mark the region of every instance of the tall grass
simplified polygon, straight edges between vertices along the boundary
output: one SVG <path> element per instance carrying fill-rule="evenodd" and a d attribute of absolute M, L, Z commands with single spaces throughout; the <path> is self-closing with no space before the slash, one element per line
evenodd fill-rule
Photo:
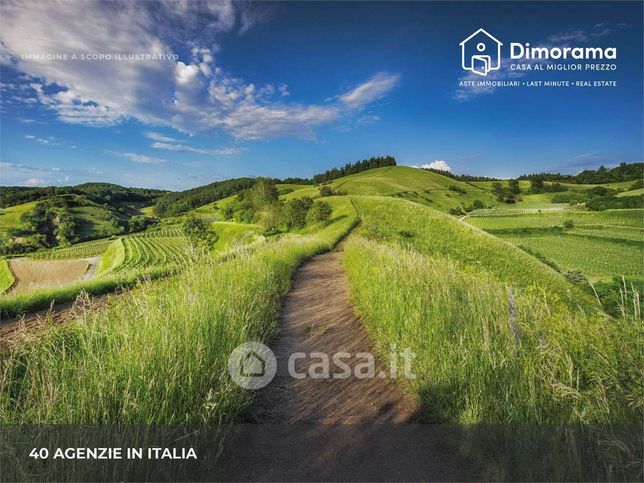
<path fill-rule="evenodd" d="M 417 377 L 412 384 L 422 403 L 424 420 L 433 422 L 538 424 L 549 423 L 633 423 L 641 421 L 644 404 L 642 337 L 639 331 L 639 314 L 630 309 L 625 317 L 613 319 L 598 312 L 588 315 L 570 309 L 564 304 L 550 302 L 536 292 L 515 288 L 499 281 L 489 272 L 482 270 L 473 271 L 454 260 L 425 256 L 415 251 L 389 246 L 359 238 L 347 245 L 345 261 L 351 284 L 352 294 L 370 332 L 384 350 L 391 344 L 416 352 L 414 367 Z"/>
<path fill-rule="evenodd" d="M 0 377 L 0 423 L 87 423 L 134 423 L 139 424 L 220 423 L 234 420 L 242 415 L 249 402 L 248 392 L 237 387 L 228 377 L 226 369 L 227 359 L 234 347 L 247 340 L 267 341 L 275 332 L 280 297 L 288 290 L 292 271 L 306 258 L 331 247 L 353 226 L 356 217 L 345 217 L 327 227 L 315 236 L 287 236 L 220 263 L 207 257 L 187 267 L 184 272 L 170 279 L 143 286 L 140 290 L 119 298 L 104 310 L 87 313 L 68 324 L 51 328 L 48 334 L 26 341 L 3 356 Z"/>
<path fill-rule="evenodd" d="M 363 221 L 360 232 L 367 238 L 389 244 L 412 248 L 424 254 L 437 257 L 446 257 L 460 262 L 471 269 L 488 271 L 498 280 L 539 294 L 553 303 L 563 301 L 571 308 L 588 312 L 598 309 L 598 304 L 586 291 L 570 283 L 559 273 L 511 244 L 430 208 L 404 200 L 373 197 L 352 197 L 358 212 Z"/>

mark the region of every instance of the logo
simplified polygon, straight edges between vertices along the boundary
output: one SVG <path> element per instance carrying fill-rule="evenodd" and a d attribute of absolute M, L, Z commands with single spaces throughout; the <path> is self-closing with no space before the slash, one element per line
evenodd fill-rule
<path fill-rule="evenodd" d="M 228 370 L 229 374 L 235 383 L 244 388 L 256 390 L 264 387 L 270 383 L 276 374 L 277 366 L 277 362 L 274 353 L 265 345 L 258 342 L 249 342 L 241 344 L 234 349 L 229 358 L 228 363 Z"/>
<path fill-rule="evenodd" d="M 491 71 L 499 69 L 501 64 L 501 46 L 504 44 L 482 28 L 480 28 L 460 43 L 462 56 L 462 68 L 479 75 L 486 76 Z"/>

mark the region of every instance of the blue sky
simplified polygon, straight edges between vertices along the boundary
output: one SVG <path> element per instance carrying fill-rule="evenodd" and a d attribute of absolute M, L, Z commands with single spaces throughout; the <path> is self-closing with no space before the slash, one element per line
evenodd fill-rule
<path fill-rule="evenodd" d="M 441 160 L 455 172 L 504 177 L 545 170 L 573 173 L 585 168 L 642 161 L 642 56 L 642 2 L 405 3 L 369 2 L 346 3 L 112 2 L 20 2 L 5 0 L 0 5 L 0 63 L 2 75 L 0 183 L 32 186 L 107 181 L 132 186 L 182 189 L 236 176 L 309 176 L 328 168 L 375 155 L 393 154 L 399 164 L 420 166 Z M 489 77 L 496 79 L 617 80 L 617 87 L 459 89 L 459 80 L 478 77 L 461 70 L 459 42 L 481 26 L 505 42 L 529 42 L 533 45 L 617 47 L 616 72 L 531 72 L 517 77 L 506 68 Z M 166 60 L 79 60 L 82 54 L 166 54 Z M 24 55 L 64 53 L 77 59 L 26 59 Z"/>

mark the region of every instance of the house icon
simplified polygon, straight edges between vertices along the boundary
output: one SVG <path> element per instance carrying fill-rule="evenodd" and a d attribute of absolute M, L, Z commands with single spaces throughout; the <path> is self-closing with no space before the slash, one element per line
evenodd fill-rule
<path fill-rule="evenodd" d="M 266 363 L 262 356 L 255 351 L 249 351 L 240 361 L 240 369 L 239 373 L 244 377 L 263 377 L 266 372 Z"/>
<path fill-rule="evenodd" d="M 501 47 L 503 44 L 497 39 L 482 28 L 480 28 L 460 43 L 462 55 L 462 68 L 479 75 L 486 76 L 490 71 L 499 69 L 501 61 Z"/>

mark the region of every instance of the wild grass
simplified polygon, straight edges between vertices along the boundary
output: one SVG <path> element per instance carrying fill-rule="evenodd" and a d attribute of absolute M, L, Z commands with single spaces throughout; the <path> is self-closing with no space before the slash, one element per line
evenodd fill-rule
<path fill-rule="evenodd" d="M 570 310 L 565 304 L 548 302 L 538 293 L 501 282 L 486 270 L 473 270 L 454 260 L 426 256 L 412 250 L 384 245 L 358 237 L 345 248 L 346 263 L 356 304 L 374 338 L 386 351 L 389 344 L 396 344 L 399 349 L 410 347 L 416 354 L 414 367 L 417 377 L 412 384 L 423 405 L 423 419 L 430 422 L 539 424 L 550 423 L 636 423 L 641 420 L 644 407 L 644 388 L 641 369 L 644 365 L 641 350 L 642 337 L 639 331 L 639 307 L 625 306 L 627 316 L 614 320 L 601 313 L 585 314 Z"/>
<path fill-rule="evenodd" d="M 105 310 L 88 312 L 70 323 L 51 327 L 48 333 L 26 341 L 4 355 L 0 377 L 0 423 L 85 423 L 89 424 L 106 423 L 223 423 L 241 418 L 249 402 L 249 393 L 235 385 L 228 377 L 226 367 L 228 355 L 237 344 L 250 340 L 267 341 L 275 332 L 280 297 L 288 290 L 292 272 L 304 259 L 329 248 L 348 232 L 355 222 L 354 218 L 344 218 L 311 236 L 288 235 L 220 263 L 207 257 L 187 267 L 183 273 L 171 279 L 145 285 L 135 292 L 118 298 Z"/>
<path fill-rule="evenodd" d="M 559 273 L 511 244 L 430 208 L 402 200 L 372 197 L 353 197 L 358 212 L 363 221 L 359 232 L 367 238 L 391 244 L 412 248 L 424 254 L 437 257 L 445 257 L 458 261 L 472 270 L 487 271 L 500 281 L 538 294 L 548 300 L 555 302 L 562 301 L 574 310 L 591 311 L 597 309 L 598 305 L 592 296 L 581 288 L 570 283 Z"/>
<path fill-rule="evenodd" d="M 16 317 L 27 313 L 49 308 L 53 305 L 72 301 L 83 292 L 92 295 L 98 295 L 106 293 L 122 288 L 127 288 L 135 286 L 147 280 L 153 280 L 173 274 L 181 270 L 180 266 L 165 266 L 130 272 L 123 274 L 115 274 L 77 283 L 64 287 L 44 289 L 35 289 L 23 294 L 0 296 L 0 320 Z"/>
<path fill-rule="evenodd" d="M 459 424 L 464 444 L 461 449 L 478 469 L 476 479 L 535 481 L 633 480 L 641 477 L 641 425 L 644 418 L 644 399 L 642 337 L 638 297 L 623 300 L 624 316 L 614 319 L 598 311 L 588 314 L 570 309 L 565 304 L 544 298 L 541 293 L 504 283 L 486 269 L 475 269 L 451 258 L 426 256 L 410 248 L 388 245 L 358 237 L 345 246 L 345 262 L 354 301 L 368 332 L 386 361 L 390 351 L 411 350 L 415 355 L 412 365 L 414 376 L 406 386 L 417 396 L 421 408 L 417 417 L 421 422 Z"/>

